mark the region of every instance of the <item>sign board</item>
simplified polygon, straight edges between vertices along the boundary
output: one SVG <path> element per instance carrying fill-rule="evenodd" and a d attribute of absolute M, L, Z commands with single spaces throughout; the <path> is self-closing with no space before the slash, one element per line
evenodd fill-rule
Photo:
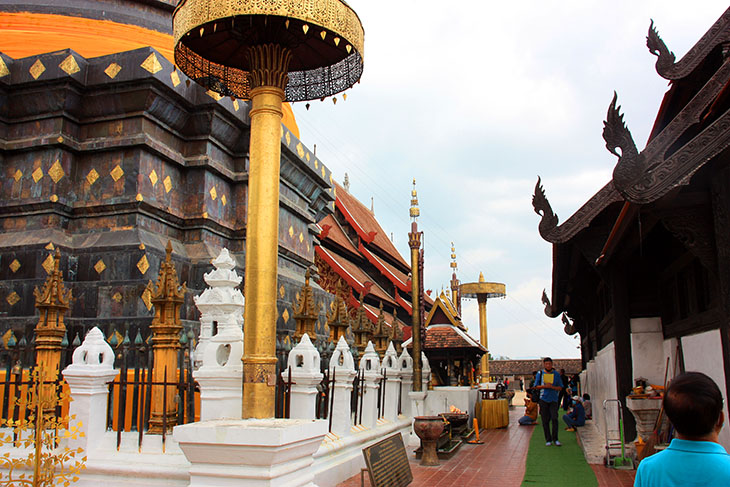
<path fill-rule="evenodd" d="M 413 477 L 400 432 L 395 434 L 368 447 L 363 449 L 363 453 L 370 479 L 370 482 L 373 487 L 400 487 L 409 485 L 412 481 Z"/>

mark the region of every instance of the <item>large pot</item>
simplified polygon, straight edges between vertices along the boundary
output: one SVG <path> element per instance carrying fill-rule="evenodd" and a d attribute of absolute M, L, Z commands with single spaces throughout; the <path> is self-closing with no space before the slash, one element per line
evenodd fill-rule
<path fill-rule="evenodd" d="M 420 464 L 426 466 L 434 466 L 439 465 L 438 457 L 436 452 L 437 442 L 444 429 L 445 423 L 441 416 L 418 416 L 414 418 L 414 431 L 421 440 L 422 450 L 421 460 Z"/>

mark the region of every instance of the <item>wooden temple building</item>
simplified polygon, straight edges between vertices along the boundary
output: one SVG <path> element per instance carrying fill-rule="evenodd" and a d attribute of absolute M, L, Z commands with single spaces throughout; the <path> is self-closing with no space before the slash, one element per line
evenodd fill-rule
<path fill-rule="evenodd" d="M 718 383 L 725 398 L 730 390 L 730 148 L 730 8 L 684 56 L 678 61 L 651 24 L 647 38 L 648 51 L 656 57 L 656 72 L 671 83 L 658 111 L 647 145 L 642 150 L 635 145 L 629 128 L 631 107 L 626 107 L 626 120 L 620 111 L 616 95 L 610 104 L 603 132 L 607 149 L 618 158 L 611 180 L 560 226 L 538 179 L 533 200 L 534 210 L 540 215 L 539 234 L 553 246 L 552 289 L 543 296 L 547 316 L 563 316 L 565 333 L 580 336 L 584 371 L 583 386 L 598 405 L 606 398 L 619 398 L 624 405 L 636 378 L 643 377 L 653 384 L 662 384 L 666 372 L 670 378 L 680 370 L 698 370 L 706 373 Z M 633 416 L 625 409 L 627 438 L 634 438 L 635 426 Z M 730 445 L 730 432 L 726 427 L 719 438 L 726 448 Z"/>

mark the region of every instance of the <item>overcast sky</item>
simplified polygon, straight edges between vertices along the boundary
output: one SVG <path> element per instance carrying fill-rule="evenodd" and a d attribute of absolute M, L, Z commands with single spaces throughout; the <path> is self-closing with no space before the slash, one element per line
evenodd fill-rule
<path fill-rule="evenodd" d="M 539 173 L 552 206 L 562 223 L 609 180 L 617 159 L 605 149 L 601 127 L 615 89 L 636 143 L 643 149 L 668 83 L 654 69 L 655 58 L 647 50 L 644 40 L 652 17 L 665 43 L 680 59 L 724 12 L 728 3 L 714 0 L 609 1 L 581 0 L 502 2 L 479 0 L 448 2 L 404 0 L 347 0 L 359 15 L 365 28 L 365 70 L 360 84 L 347 91 L 347 100 L 312 102 L 308 111 L 303 104 L 294 105 L 303 143 L 312 148 L 340 182 L 348 172 L 353 194 L 369 206 L 372 196 L 376 216 L 404 256 L 408 256 L 407 236 L 411 181 L 416 177 L 421 213 L 419 224 L 425 235 L 425 284 L 436 292 L 448 287 L 450 242 L 455 241 L 461 282 L 476 281 L 481 270 L 487 280 L 506 283 L 508 298 L 488 302 L 489 351 L 497 357 L 579 357 L 578 340 L 563 333 L 560 321 L 545 317 L 540 299 L 543 288 L 551 289 L 551 245 L 541 239 L 536 228 L 540 218 L 532 211 L 531 196 Z M 464 301 L 463 319 L 473 337 L 479 338 L 476 302 Z"/>

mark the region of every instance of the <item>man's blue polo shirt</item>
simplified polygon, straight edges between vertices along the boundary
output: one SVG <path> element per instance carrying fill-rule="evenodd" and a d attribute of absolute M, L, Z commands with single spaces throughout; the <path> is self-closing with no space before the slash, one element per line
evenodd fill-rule
<path fill-rule="evenodd" d="M 547 373 L 544 369 L 538 373 L 536 385 L 554 385 L 562 388 L 563 386 L 562 380 L 559 373 L 554 369 Z M 557 402 L 558 400 L 560 391 L 552 389 L 542 389 L 541 391 L 540 400 L 548 402 Z"/>
<path fill-rule="evenodd" d="M 713 442 L 683 440 L 674 438 L 667 449 L 642 460 L 637 470 L 635 478 L 634 487 L 649 487 L 700 486 L 704 487 L 725 486 L 730 486 L 730 456 L 721 445 Z"/>

